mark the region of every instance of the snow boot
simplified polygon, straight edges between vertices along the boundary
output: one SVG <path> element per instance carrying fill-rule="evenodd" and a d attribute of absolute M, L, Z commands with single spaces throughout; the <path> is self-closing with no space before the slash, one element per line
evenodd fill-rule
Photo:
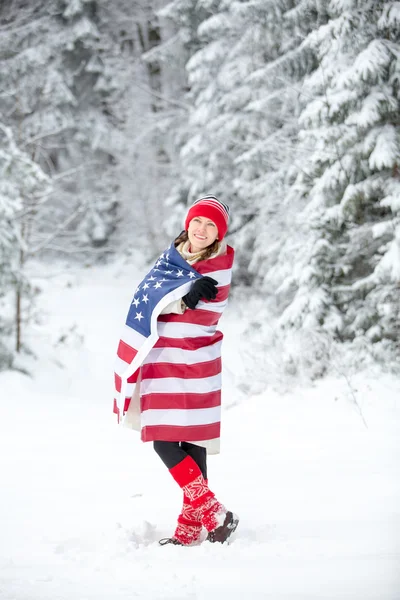
<path fill-rule="evenodd" d="M 209 532 L 207 538 L 210 542 L 215 542 L 224 543 L 235 530 L 239 521 L 238 517 L 224 507 L 215 497 L 214 493 L 209 489 L 208 485 L 195 461 L 189 456 L 188 456 L 170 470 L 170 473 L 183 490 L 188 502 L 193 509 L 197 510 L 202 524 Z"/>
<path fill-rule="evenodd" d="M 226 513 L 225 519 L 223 524 L 213 530 L 209 532 L 206 539 L 213 543 L 217 542 L 224 543 L 236 529 L 239 522 L 239 518 L 235 514 L 228 510 Z"/>
<path fill-rule="evenodd" d="M 159 540 L 159 544 L 162 546 L 169 544 L 178 545 L 184 545 L 176 539 L 174 538 L 163 538 Z"/>

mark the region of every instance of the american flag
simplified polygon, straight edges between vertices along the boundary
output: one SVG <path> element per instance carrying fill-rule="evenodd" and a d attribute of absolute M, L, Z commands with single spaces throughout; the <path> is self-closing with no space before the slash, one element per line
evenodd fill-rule
<path fill-rule="evenodd" d="M 202 276 L 199 272 L 192 268 L 181 256 L 172 243 L 169 248 L 161 254 L 153 267 L 137 287 L 128 313 L 122 335 L 118 346 L 115 370 L 115 385 L 116 397 L 114 401 L 114 411 L 120 418 L 127 409 L 137 379 L 138 369 L 158 338 L 157 325 L 157 318 L 162 310 L 169 304 L 185 295 L 189 290 L 194 280 Z"/>

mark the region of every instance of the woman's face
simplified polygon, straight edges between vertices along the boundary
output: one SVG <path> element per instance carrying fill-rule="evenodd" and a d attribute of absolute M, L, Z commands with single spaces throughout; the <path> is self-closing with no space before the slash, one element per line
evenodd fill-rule
<path fill-rule="evenodd" d="M 200 252 L 212 244 L 217 239 L 218 235 L 217 227 L 214 222 L 207 218 L 199 216 L 200 217 L 195 217 L 189 222 L 188 235 L 190 243 L 190 252 L 195 253 Z"/>

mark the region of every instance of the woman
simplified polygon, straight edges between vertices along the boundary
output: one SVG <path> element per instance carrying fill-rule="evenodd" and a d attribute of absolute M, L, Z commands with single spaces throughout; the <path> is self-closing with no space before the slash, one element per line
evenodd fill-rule
<path fill-rule="evenodd" d="M 129 329 L 125 340 L 121 340 L 118 352 L 119 367 L 116 371 L 116 387 L 124 402 L 125 425 L 141 430 L 142 441 L 152 441 L 155 450 L 183 491 L 183 505 L 173 537 L 160 540 L 160 544 L 192 545 L 199 542 L 203 525 L 208 530 L 208 541 L 224 543 L 237 527 L 238 517 L 220 503 L 208 486 L 207 473 L 207 453 L 219 453 L 221 390 L 221 350 L 222 333 L 215 328 L 227 302 L 234 252 L 224 240 L 228 227 L 229 208 L 212 195 L 197 200 L 189 210 L 185 220 L 185 229 L 166 252 L 161 255 L 155 266 L 137 288 L 126 325 Z M 152 300 L 154 305 L 149 321 L 158 317 L 152 331 L 146 329 L 146 312 Z M 115 402 L 115 412 L 121 413 Z"/>

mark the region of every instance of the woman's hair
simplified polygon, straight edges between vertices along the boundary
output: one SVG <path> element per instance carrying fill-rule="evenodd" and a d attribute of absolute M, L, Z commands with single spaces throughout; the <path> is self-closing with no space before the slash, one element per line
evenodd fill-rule
<path fill-rule="evenodd" d="M 205 248 L 201 254 L 200 260 L 205 260 L 209 258 L 213 254 L 217 252 L 219 247 L 219 242 L 217 238 L 212 244 Z M 174 244 L 176 248 L 180 244 L 189 240 L 188 233 L 186 230 L 183 230 L 175 240 Z"/>

